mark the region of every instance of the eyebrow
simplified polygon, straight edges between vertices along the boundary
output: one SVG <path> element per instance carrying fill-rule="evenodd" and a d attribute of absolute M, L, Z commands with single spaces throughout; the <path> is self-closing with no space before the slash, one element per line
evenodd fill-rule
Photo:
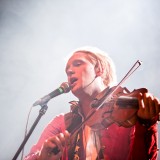
<path fill-rule="evenodd" d="M 76 62 L 83 62 L 83 60 L 81 59 L 77 59 L 79 58 L 75 59 L 72 61 L 72 65 L 73 64 Z M 67 71 L 70 66 L 71 65 L 66 65 L 65 71 Z"/>

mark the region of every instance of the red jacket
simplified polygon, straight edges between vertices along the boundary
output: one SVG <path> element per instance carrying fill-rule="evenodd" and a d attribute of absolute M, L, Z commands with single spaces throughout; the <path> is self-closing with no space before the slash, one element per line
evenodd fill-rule
<path fill-rule="evenodd" d="M 103 159 L 108 160 L 156 160 L 157 156 L 157 124 L 155 123 L 151 125 L 147 126 L 145 126 L 137 122 L 135 126 L 128 128 L 120 127 L 115 124 L 112 125 L 108 127 L 109 128 L 102 131 L 101 132 L 101 143 L 103 147 L 104 145 L 103 153 L 105 158 Z"/>

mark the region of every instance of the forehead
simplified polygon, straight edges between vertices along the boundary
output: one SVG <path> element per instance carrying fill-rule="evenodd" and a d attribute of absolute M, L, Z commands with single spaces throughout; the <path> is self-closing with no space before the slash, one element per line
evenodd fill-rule
<path fill-rule="evenodd" d="M 87 61 L 91 62 L 89 56 L 89 55 L 84 52 L 80 51 L 74 53 L 73 54 L 69 59 L 66 66 L 66 69 L 70 67 L 69 66 L 73 63 L 77 61 Z"/>
<path fill-rule="evenodd" d="M 73 53 L 73 55 L 69 58 L 68 63 L 77 59 L 88 59 L 87 56 L 88 58 L 87 54 L 81 51 Z"/>

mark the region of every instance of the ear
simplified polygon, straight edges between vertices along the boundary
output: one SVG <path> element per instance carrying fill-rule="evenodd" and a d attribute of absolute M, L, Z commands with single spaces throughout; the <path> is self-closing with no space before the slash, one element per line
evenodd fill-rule
<path fill-rule="evenodd" d="M 103 70 L 102 65 L 99 60 L 97 60 L 97 64 L 95 65 L 95 69 L 96 77 L 101 76 L 103 74 Z"/>

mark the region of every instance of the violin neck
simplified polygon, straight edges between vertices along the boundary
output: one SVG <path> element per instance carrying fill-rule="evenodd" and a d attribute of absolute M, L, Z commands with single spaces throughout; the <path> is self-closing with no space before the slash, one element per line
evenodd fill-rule
<path fill-rule="evenodd" d="M 117 105 L 122 108 L 124 107 L 124 108 L 128 107 L 126 108 L 134 108 L 138 109 L 139 107 L 138 99 L 135 97 L 121 96 L 119 97 L 118 98 L 116 104 Z"/>

